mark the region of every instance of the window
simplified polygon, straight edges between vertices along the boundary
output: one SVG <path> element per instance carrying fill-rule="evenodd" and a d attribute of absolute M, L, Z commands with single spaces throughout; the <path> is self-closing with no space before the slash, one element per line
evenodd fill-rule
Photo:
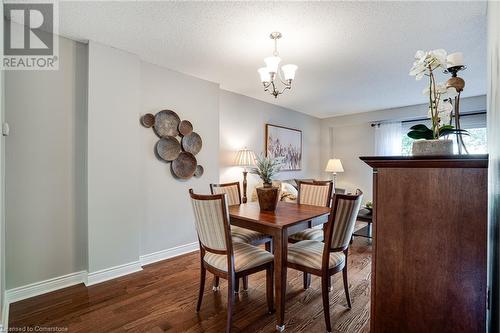
<path fill-rule="evenodd" d="M 483 154 L 487 153 L 487 141 L 486 118 L 486 112 L 477 112 L 479 113 L 465 114 L 460 117 L 461 127 L 469 132 L 469 136 L 463 136 L 464 142 L 467 149 L 470 154 Z M 412 144 L 413 140 L 409 138 L 406 134 L 413 125 L 425 123 L 429 127 L 431 127 L 430 119 L 425 120 L 409 121 L 403 122 L 403 132 L 401 146 L 401 151 L 402 155 L 411 155 Z M 455 153 L 458 153 L 458 145 L 457 147 L 455 136 L 453 135 L 449 137 L 454 140 L 454 149 Z"/>

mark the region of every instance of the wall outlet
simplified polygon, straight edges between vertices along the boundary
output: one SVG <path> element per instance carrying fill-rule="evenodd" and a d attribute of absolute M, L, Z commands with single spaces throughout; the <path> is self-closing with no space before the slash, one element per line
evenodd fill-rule
<path fill-rule="evenodd" d="M 8 123 L 4 122 L 2 125 L 2 135 L 4 136 L 8 136 L 10 132 L 10 128 Z"/>

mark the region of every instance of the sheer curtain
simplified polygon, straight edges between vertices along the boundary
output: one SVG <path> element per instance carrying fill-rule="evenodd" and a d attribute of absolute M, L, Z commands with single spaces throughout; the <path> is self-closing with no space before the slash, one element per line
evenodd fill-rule
<path fill-rule="evenodd" d="M 392 122 L 388 123 L 382 123 L 375 126 L 375 156 L 386 156 L 401 155 L 402 133 L 402 126 L 401 122 Z"/>
<path fill-rule="evenodd" d="M 491 304 L 489 314 L 489 332 L 500 332 L 500 257 L 500 73 L 500 2 L 492 1 L 488 1 L 488 8 L 488 89 L 487 93 L 488 105 L 487 115 L 488 119 L 489 182 L 488 186 L 489 208 L 489 278 L 488 285 L 491 291 Z"/>

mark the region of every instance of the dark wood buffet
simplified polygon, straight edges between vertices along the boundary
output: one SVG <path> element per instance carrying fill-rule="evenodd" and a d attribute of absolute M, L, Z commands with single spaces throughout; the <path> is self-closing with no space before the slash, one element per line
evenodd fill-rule
<path fill-rule="evenodd" d="M 454 156 L 436 157 L 360 157 L 373 168 L 374 209 L 373 214 L 373 252 L 371 302 L 371 332 L 405 333 L 440 332 L 485 332 L 487 297 L 487 180 L 488 155 Z"/>

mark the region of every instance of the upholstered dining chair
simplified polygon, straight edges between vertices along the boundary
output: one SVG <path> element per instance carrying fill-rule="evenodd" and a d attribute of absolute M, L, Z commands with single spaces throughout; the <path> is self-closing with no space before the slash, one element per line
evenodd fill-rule
<path fill-rule="evenodd" d="M 233 242 L 230 229 L 227 199 L 227 194 L 201 195 L 195 194 L 191 188 L 190 193 L 195 219 L 195 226 L 197 231 L 200 247 L 200 265 L 201 269 L 199 295 L 196 310 L 200 311 L 204 292 L 205 280 L 207 270 L 215 275 L 228 280 L 228 299 L 226 332 L 231 332 L 234 300 L 234 294 L 233 290 L 235 282 L 241 277 L 261 271 L 266 269 L 266 284 L 267 302 L 269 313 L 273 312 L 273 262 L 274 258 L 272 254 L 260 248 L 241 242 Z"/>
<path fill-rule="evenodd" d="M 330 207 L 333 187 L 333 181 L 321 181 L 313 180 L 312 182 L 308 181 L 300 181 L 296 180 L 298 191 L 297 203 L 302 204 Z M 289 236 L 289 242 L 294 243 L 304 240 L 324 241 L 324 226 L 312 227 L 312 221 L 309 221 L 310 226 L 309 228 Z M 307 290 L 310 286 L 311 280 L 311 275 L 305 271 L 303 274 L 303 288 Z"/>
<path fill-rule="evenodd" d="M 269 236 L 259 232 L 236 226 L 231 226 L 231 234 L 234 242 L 241 242 L 253 245 L 265 244 L 265 247 L 268 252 L 272 252 L 272 238 Z M 212 194 L 217 194 L 226 193 L 228 200 L 228 206 L 241 204 L 241 199 L 240 182 L 230 182 L 232 183 L 210 184 L 210 189 Z M 216 275 L 214 282 L 214 291 L 219 289 L 219 280 Z M 243 289 L 248 290 L 248 279 L 246 276 L 243 280 Z M 235 292 L 239 292 L 239 279 L 235 284 Z"/>
<path fill-rule="evenodd" d="M 347 271 L 348 248 L 362 200 L 362 192 L 358 189 L 355 195 L 344 195 L 338 194 L 334 195 L 333 202 L 329 219 L 325 227 L 325 241 L 306 240 L 291 244 L 288 248 L 287 263 L 287 267 L 311 274 L 321 277 L 321 283 L 324 313 L 327 332 L 331 332 L 329 296 L 329 288 L 331 276 L 341 271 L 343 275 L 343 281 L 348 307 L 351 308 L 351 302 L 349 294 Z"/>
<path fill-rule="evenodd" d="M 297 204 L 304 204 L 329 207 L 331 202 L 333 183 L 332 181 L 317 181 L 309 182 L 297 181 L 298 189 Z M 289 237 L 289 241 L 293 243 L 304 240 L 314 240 L 323 241 L 324 237 L 324 233 L 322 228 L 311 228 L 310 228 L 294 234 Z"/>

